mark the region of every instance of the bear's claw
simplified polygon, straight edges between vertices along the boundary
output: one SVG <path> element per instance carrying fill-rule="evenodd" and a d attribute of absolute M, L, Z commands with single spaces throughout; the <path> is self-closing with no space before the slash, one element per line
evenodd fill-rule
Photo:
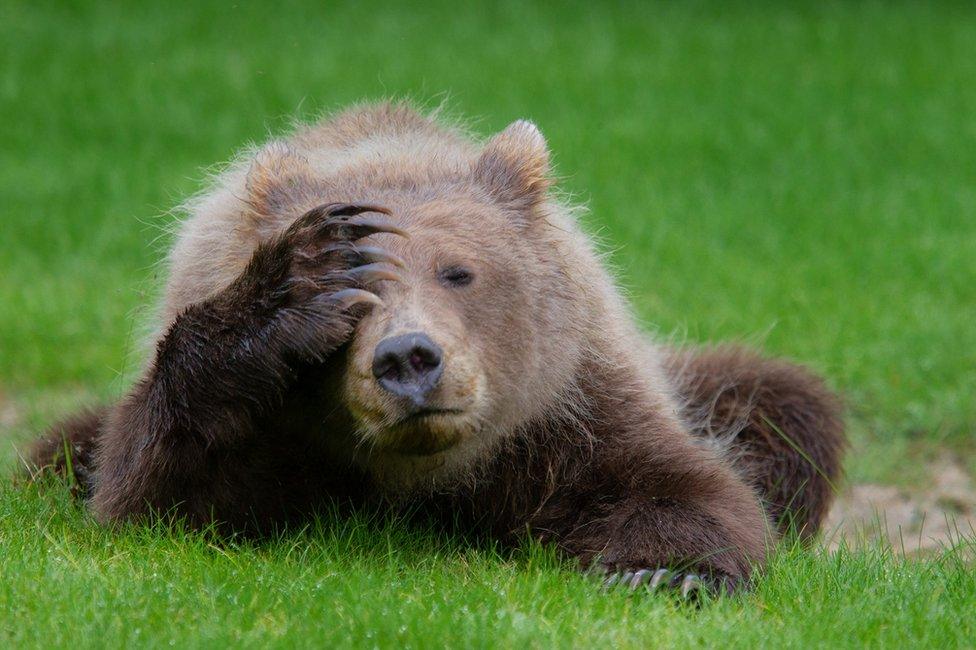
<path fill-rule="evenodd" d="M 300 304 L 317 294 L 336 291 L 331 298 L 327 296 L 323 302 L 336 305 L 343 311 L 356 304 L 366 302 L 382 304 L 379 298 L 365 290 L 373 283 L 380 281 L 401 281 L 405 278 L 398 270 L 406 265 L 401 258 L 379 247 L 372 245 L 359 245 L 358 240 L 377 233 L 388 233 L 406 236 L 406 232 L 381 215 L 391 214 L 386 208 L 370 205 L 336 204 L 321 205 L 308 211 L 289 227 L 279 244 L 292 259 L 291 277 L 287 278 L 276 296 L 288 296 L 292 305 Z M 355 288 L 360 292 L 346 291 Z"/>
<path fill-rule="evenodd" d="M 389 215 L 390 211 L 383 207 L 368 205 L 336 204 L 326 204 L 311 209 L 305 213 L 290 226 L 288 232 L 298 237 L 301 244 L 308 244 L 342 241 L 353 241 L 378 233 L 389 233 L 406 237 L 410 235 L 391 221 L 378 215 Z"/>
<path fill-rule="evenodd" d="M 336 304 L 341 311 L 347 310 L 356 304 L 365 303 L 370 303 L 382 306 L 383 302 L 378 296 L 372 293 L 361 289 L 351 288 L 347 288 L 334 293 L 328 296 L 327 300 Z"/>
<path fill-rule="evenodd" d="M 342 204 L 328 204 L 311 209 L 302 219 L 317 222 L 317 230 L 319 234 L 326 234 L 340 240 L 357 240 L 376 233 L 385 232 L 406 237 L 410 236 L 405 231 L 386 218 L 368 215 L 365 213 L 373 213 L 389 215 L 389 210 L 378 206 Z M 328 217 L 320 221 L 323 216 Z"/>
<path fill-rule="evenodd" d="M 355 267 L 341 274 L 346 278 L 359 283 L 366 284 L 382 280 L 403 281 L 403 276 L 397 272 L 391 265 L 377 262 Z"/>
<path fill-rule="evenodd" d="M 349 240 L 357 240 L 376 233 L 390 233 L 405 237 L 409 237 L 406 231 L 398 227 L 392 222 L 384 218 L 367 216 L 357 217 L 338 217 L 330 218 L 322 224 L 322 231 L 327 232 L 338 239 Z"/>
<path fill-rule="evenodd" d="M 312 208 L 321 215 L 336 216 L 352 216 L 367 212 L 375 212 L 385 214 L 390 214 L 389 210 L 380 206 L 361 204 L 339 203 L 331 203 Z"/>
<path fill-rule="evenodd" d="M 636 591 L 643 587 L 646 592 L 653 592 L 663 589 L 673 589 L 684 599 L 695 600 L 701 592 L 706 591 L 715 594 L 724 593 L 730 596 L 735 590 L 736 584 L 727 578 L 712 578 L 693 573 L 686 573 L 663 568 L 653 569 L 642 569 L 635 571 L 610 572 L 603 582 L 603 590 L 626 589 L 630 591 Z M 605 576 L 609 570 L 604 567 L 603 572 Z"/>
<path fill-rule="evenodd" d="M 405 268 L 405 262 L 398 256 L 377 246 L 359 245 L 350 241 L 341 241 L 326 247 L 321 252 L 322 257 L 336 253 L 340 253 L 350 267 L 372 263 L 383 263 L 400 268 Z M 313 256 L 310 261 L 314 260 Z"/>

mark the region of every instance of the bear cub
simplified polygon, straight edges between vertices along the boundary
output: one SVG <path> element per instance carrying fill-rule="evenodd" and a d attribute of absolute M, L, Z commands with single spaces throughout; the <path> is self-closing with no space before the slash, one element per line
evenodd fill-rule
<path fill-rule="evenodd" d="M 136 385 L 119 403 L 78 415 L 52 428 L 31 452 L 36 469 L 73 470 L 96 517 L 105 522 L 139 519 L 154 513 L 175 513 L 197 527 L 214 523 L 229 531 L 265 532 L 338 502 L 412 507 L 506 541 L 529 532 L 587 566 L 609 573 L 608 583 L 638 588 L 674 588 L 687 595 L 704 586 L 731 591 L 762 566 L 773 542 L 788 531 L 807 539 L 817 532 L 830 504 L 844 442 L 838 399 L 806 369 L 734 347 L 675 349 L 657 345 L 639 331 L 622 297 L 568 204 L 553 194 L 547 143 L 532 122 L 518 121 L 483 143 L 402 103 L 359 106 L 252 151 L 219 175 L 209 190 L 190 201 L 169 259 L 169 277 L 156 328 L 153 355 Z"/>

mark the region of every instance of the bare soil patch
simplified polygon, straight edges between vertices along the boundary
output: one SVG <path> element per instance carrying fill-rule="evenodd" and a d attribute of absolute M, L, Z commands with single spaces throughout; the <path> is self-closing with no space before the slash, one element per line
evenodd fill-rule
<path fill-rule="evenodd" d="M 0 429 L 10 429 L 16 426 L 20 420 L 20 413 L 12 400 L 2 391 L 0 391 Z"/>
<path fill-rule="evenodd" d="M 931 477 L 929 488 L 918 491 L 911 491 L 893 486 L 873 484 L 857 484 L 850 486 L 838 499 L 829 516 L 825 529 L 828 548 L 835 549 L 843 542 L 852 547 L 887 539 L 895 551 L 909 555 L 927 554 L 953 546 L 963 537 L 973 538 L 976 533 L 976 486 L 973 479 L 951 455 L 945 454 L 927 467 Z"/>

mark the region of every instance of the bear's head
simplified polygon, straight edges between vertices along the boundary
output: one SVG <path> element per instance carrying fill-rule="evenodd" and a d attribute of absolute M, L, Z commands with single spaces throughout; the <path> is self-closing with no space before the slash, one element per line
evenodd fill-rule
<path fill-rule="evenodd" d="M 265 147 L 239 172 L 232 171 L 219 186 L 197 201 L 171 256 L 172 272 L 166 309 L 171 317 L 185 304 L 228 283 L 240 272 L 257 243 L 280 232 L 305 211 L 323 203 L 342 202 L 382 206 L 407 237 L 386 233 L 373 234 L 361 244 L 381 247 L 403 260 L 396 279 L 370 285 L 383 304 L 372 307 L 358 324 L 348 345 L 331 361 L 321 418 L 340 418 L 343 437 L 330 443 L 384 482 L 398 488 L 437 486 L 466 475 L 504 441 L 533 423 L 572 416 L 580 394 L 576 383 L 583 354 L 608 346 L 593 343 L 592 337 L 614 338 L 608 329 L 627 319 L 606 316 L 619 306 L 617 291 L 568 207 L 551 195 L 548 145 L 539 130 L 529 121 L 517 121 L 481 145 L 418 114 L 380 108 L 372 113 L 354 112 Z"/>
<path fill-rule="evenodd" d="M 384 206 L 409 237 L 383 234 L 369 238 L 404 261 L 397 281 L 383 281 L 373 287 L 384 303 L 371 309 L 358 325 L 348 348 L 342 382 L 342 399 L 355 425 L 360 461 L 381 478 L 402 488 L 408 483 L 432 483 L 462 474 L 508 435 L 552 407 L 572 377 L 578 357 L 578 293 L 565 266 L 559 218 L 548 201 L 548 153 L 544 138 L 532 123 L 517 121 L 492 139 L 455 175 L 412 192 L 374 186 L 376 178 L 361 184 L 361 199 Z M 398 170 L 398 175 L 417 173 L 424 167 L 420 169 Z"/>

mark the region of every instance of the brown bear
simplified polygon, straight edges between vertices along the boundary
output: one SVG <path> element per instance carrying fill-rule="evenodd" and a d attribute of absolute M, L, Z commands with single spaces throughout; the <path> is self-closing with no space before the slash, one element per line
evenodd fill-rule
<path fill-rule="evenodd" d="M 677 587 L 685 594 L 704 584 L 731 590 L 762 565 L 773 542 L 790 529 L 806 539 L 816 533 L 830 503 L 844 441 L 838 401 L 819 379 L 800 367 L 735 348 L 678 351 L 653 344 L 639 329 L 591 243 L 575 221 L 576 210 L 553 194 L 547 144 L 534 124 L 519 120 L 483 144 L 402 103 L 357 107 L 253 151 L 218 176 L 211 189 L 191 201 L 169 259 L 170 275 L 155 337 L 155 354 L 135 387 L 117 405 L 83 414 L 54 427 L 33 449 L 34 466 L 66 470 L 65 449 L 96 516 L 106 522 L 144 518 L 148 513 L 175 512 L 194 525 L 217 524 L 230 531 L 259 531 L 304 518 L 338 501 L 389 506 L 407 504 L 505 541 L 528 531 L 586 566 L 610 571 L 610 584 Z"/>

